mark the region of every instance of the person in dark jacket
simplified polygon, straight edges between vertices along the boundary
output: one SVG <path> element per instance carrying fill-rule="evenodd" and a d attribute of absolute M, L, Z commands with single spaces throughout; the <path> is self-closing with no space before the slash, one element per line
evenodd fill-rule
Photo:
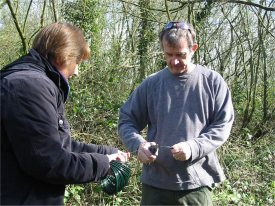
<path fill-rule="evenodd" d="M 70 128 L 65 116 L 64 107 L 69 91 L 68 79 L 78 74 L 78 65 L 84 60 L 88 59 L 90 54 L 89 47 L 80 29 L 68 23 L 54 23 L 42 28 L 35 38 L 31 49 L 28 54 L 8 65 L 1 70 L 1 191 L 0 195 L 1 205 L 63 205 L 65 186 L 69 184 L 75 184 L 99 181 L 109 175 L 110 161 L 117 160 L 124 162 L 128 161 L 129 154 L 110 146 L 81 143 L 71 139 Z"/>

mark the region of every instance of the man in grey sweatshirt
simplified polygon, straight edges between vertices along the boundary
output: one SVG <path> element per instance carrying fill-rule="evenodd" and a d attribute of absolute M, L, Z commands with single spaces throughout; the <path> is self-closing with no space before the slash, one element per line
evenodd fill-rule
<path fill-rule="evenodd" d="M 195 42 L 195 33 L 193 27 L 185 22 L 169 22 L 160 33 L 160 40 L 167 65 L 164 69 L 149 76 L 139 85 L 120 109 L 118 131 L 123 143 L 131 153 L 137 151 L 138 158 L 143 164 L 141 179 L 142 185 L 142 196 L 141 205 L 212 205 L 211 194 L 211 187 L 224 180 L 225 176 L 219 163 L 216 153 L 217 148 L 224 144 L 229 136 L 234 118 L 234 112 L 230 92 L 227 85 L 221 75 L 214 71 L 200 65 L 193 64 L 191 59 L 198 46 Z M 147 137 L 145 138 L 141 135 L 141 131 L 147 127 Z M 158 150 L 155 154 L 151 151 L 152 146 L 157 146 Z"/>

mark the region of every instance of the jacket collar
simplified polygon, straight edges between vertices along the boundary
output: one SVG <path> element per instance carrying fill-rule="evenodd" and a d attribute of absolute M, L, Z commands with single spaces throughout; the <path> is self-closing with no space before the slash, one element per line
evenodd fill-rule
<path fill-rule="evenodd" d="M 4 67 L 1 71 L 1 77 L 17 71 L 30 70 L 30 68 L 28 67 L 12 67 L 19 64 L 26 63 L 35 65 L 35 67 L 32 67 L 31 70 L 38 70 L 42 72 L 45 72 L 48 77 L 54 82 L 61 92 L 63 97 L 63 103 L 67 100 L 70 88 L 67 80 L 49 61 L 39 54 L 36 50 L 32 49 L 31 49 L 28 54 L 23 56 L 10 64 Z"/>
<path fill-rule="evenodd" d="M 49 61 L 39 54 L 36 50 L 32 49 L 31 49 L 28 55 L 44 65 L 43 68 L 44 68 L 47 75 L 58 87 L 62 92 L 63 94 L 64 102 L 67 100 L 68 96 L 70 90 L 69 83 L 65 77 L 59 72 L 57 68 L 52 65 Z"/>

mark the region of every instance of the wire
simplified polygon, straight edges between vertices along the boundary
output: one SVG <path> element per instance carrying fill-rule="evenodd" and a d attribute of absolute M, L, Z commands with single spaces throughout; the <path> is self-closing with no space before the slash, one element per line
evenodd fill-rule
<path fill-rule="evenodd" d="M 104 192 L 110 195 L 113 195 L 117 193 L 123 189 L 128 183 L 131 175 L 131 170 L 129 166 L 129 164 L 121 162 L 121 161 L 114 160 L 110 162 L 110 164 L 111 174 L 101 181 L 100 184 L 101 187 Z M 154 155 L 155 155 L 157 151 L 161 148 L 165 148 L 172 149 L 172 147 L 170 146 L 161 146 L 157 144 L 149 147 L 150 152 Z M 136 150 L 135 153 L 137 152 Z"/>
<path fill-rule="evenodd" d="M 103 191 L 110 195 L 113 195 L 117 193 L 123 189 L 128 183 L 129 179 L 131 175 L 131 170 L 128 164 L 124 163 L 123 163 L 120 161 L 114 161 L 114 160 L 110 162 L 111 174 L 106 177 L 106 178 L 102 180 L 100 184 Z"/>

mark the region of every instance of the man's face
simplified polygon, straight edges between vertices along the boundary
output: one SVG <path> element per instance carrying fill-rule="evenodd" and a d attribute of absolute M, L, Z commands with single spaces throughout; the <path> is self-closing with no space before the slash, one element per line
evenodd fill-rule
<path fill-rule="evenodd" d="M 168 44 L 168 43 L 164 38 L 163 43 L 163 50 L 165 59 L 168 66 L 168 67 L 172 73 L 176 75 L 187 72 L 188 70 L 188 65 L 190 65 L 192 57 L 197 48 L 197 46 L 195 43 L 190 49 L 186 40 L 182 39 L 181 39 L 176 46 L 172 46 Z"/>

